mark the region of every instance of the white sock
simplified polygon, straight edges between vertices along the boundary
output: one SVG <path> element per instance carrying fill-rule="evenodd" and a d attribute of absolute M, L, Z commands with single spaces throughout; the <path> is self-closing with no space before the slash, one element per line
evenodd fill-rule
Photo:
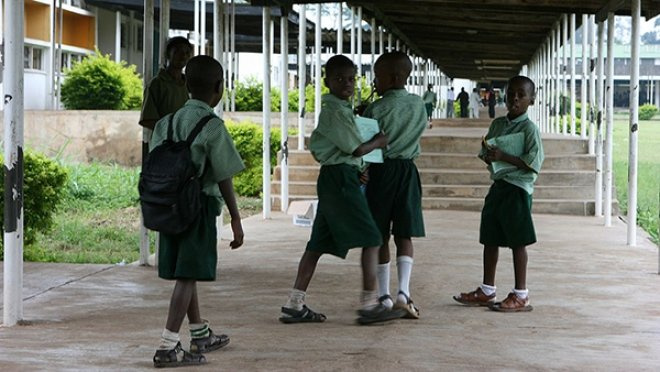
<path fill-rule="evenodd" d="M 399 287 L 399 292 L 402 292 L 406 294 L 406 296 L 410 297 L 410 293 L 409 286 L 412 269 L 413 263 L 413 258 L 409 256 L 397 256 L 397 268 Z"/>
<path fill-rule="evenodd" d="M 515 289 L 514 287 L 513 291 L 519 299 L 526 299 L 528 296 L 528 289 Z"/>
<path fill-rule="evenodd" d="M 361 293 L 361 305 L 362 309 L 368 310 L 372 309 L 378 305 L 378 292 L 376 291 L 364 291 L 364 289 Z"/>
<path fill-rule="evenodd" d="M 492 286 L 481 283 L 480 287 L 482 291 L 486 296 L 490 296 L 496 293 L 496 286 Z"/>
<path fill-rule="evenodd" d="M 169 350 L 174 349 L 180 340 L 179 333 L 177 332 L 172 332 L 165 328 L 161 336 L 160 344 L 158 348 L 160 350 Z"/>
<path fill-rule="evenodd" d="M 285 307 L 296 310 L 302 310 L 305 303 L 305 296 L 306 292 L 294 288 L 291 291 Z"/>
<path fill-rule="evenodd" d="M 379 298 L 386 295 L 390 295 L 390 262 L 383 264 L 379 264 L 377 267 L 377 275 L 379 291 Z M 394 304 L 392 300 L 388 298 L 381 303 L 390 310 Z"/>

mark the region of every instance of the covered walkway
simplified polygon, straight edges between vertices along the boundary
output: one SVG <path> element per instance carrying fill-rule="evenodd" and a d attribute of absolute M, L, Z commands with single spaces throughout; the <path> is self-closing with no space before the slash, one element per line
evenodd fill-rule
<path fill-rule="evenodd" d="M 363 371 L 426 370 L 584 370 L 589 371 L 656 370 L 660 362 L 660 298 L 656 294 L 660 279 L 656 272 L 656 249 L 640 229 L 637 247 L 626 246 L 626 223 L 614 219 L 612 228 L 604 229 L 600 218 L 547 215 L 534 215 L 539 242 L 529 249 L 530 298 L 535 308 L 531 313 L 509 314 L 496 313 L 480 308 L 465 308 L 450 299 L 454 293 L 475 288 L 481 279 L 481 248 L 478 244 L 479 212 L 425 211 L 427 238 L 417 240 L 411 290 L 422 316 L 419 320 L 398 320 L 391 324 L 361 327 L 354 324 L 360 282 L 359 251 L 351 252 L 346 261 L 324 256 L 308 292 L 308 303 L 330 317 L 325 324 L 281 325 L 276 319 L 294 278 L 297 264 L 310 230 L 291 226 L 291 217 L 275 212 L 269 221 L 256 216 L 244 220 L 245 245 L 236 251 L 229 251 L 227 239 L 221 242 L 218 281 L 200 285 L 202 312 L 218 330 L 228 333 L 232 339 L 228 348 L 208 355 L 210 370 L 244 371 L 271 370 Z M 80 265 L 25 263 L 24 316 L 27 325 L 3 328 L 0 334 L 0 371 L 118 370 L 153 370 L 151 358 L 165 319 L 172 284 L 157 278 L 153 269 L 136 266 Z M 497 281 L 500 299 L 511 289 L 513 277 L 510 253 L 502 250 Z M 188 343 L 185 324 L 182 330 L 184 346 Z"/>

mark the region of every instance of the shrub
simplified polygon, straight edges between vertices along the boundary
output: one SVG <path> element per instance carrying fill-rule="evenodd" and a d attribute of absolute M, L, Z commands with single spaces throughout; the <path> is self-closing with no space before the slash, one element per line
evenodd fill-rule
<path fill-rule="evenodd" d="M 236 111 L 262 111 L 263 105 L 263 83 L 258 81 L 255 77 L 252 76 L 247 78 L 244 82 L 237 82 L 235 88 L 235 105 Z M 281 96 L 279 89 L 271 87 L 271 112 L 280 112 Z"/>
<path fill-rule="evenodd" d="M 649 104 L 645 104 L 639 107 L 639 120 L 651 120 L 656 113 L 657 113 L 658 109 L 655 105 Z"/>
<path fill-rule="evenodd" d="M 134 65 L 127 66 L 125 62 L 117 63 L 111 60 L 109 55 L 103 55 L 97 49 L 95 53 L 84 58 L 79 62 L 75 63 L 72 68 L 66 70 L 67 75 L 61 87 L 61 99 L 67 109 L 109 109 L 114 110 L 140 108 L 142 99 L 142 84 Z"/>
<path fill-rule="evenodd" d="M 64 189 L 68 176 L 67 170 L 54 161 L 42 155 L 30 152 L 26 152 L 24 156 L 24 184 L 23 188 L 24 228 L 24 243 L 29 245 L 35 242 L 37 232 L 46 232 L 53 226 L 53 216 L 63 196 Z M 0 208 L 4 209 L 4 197 L 0 202 Z M 4 184 L 0 183 L 0 190 L 4 192 Z M 0 245 L 0 258 L 4 251 Z M 4 213 L 0 219 L 4 225 Z"/>

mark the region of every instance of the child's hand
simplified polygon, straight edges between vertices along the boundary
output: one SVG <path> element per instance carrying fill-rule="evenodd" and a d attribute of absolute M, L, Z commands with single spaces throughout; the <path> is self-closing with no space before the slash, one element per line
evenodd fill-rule
<path fill-rule="evenodd" d="M 378 148 L 386 148 L 388 144 L 388 139 L 386 135 L 385 135 L 383 131 L 381 131 L 373 137 L 373 140 L 375 144 Z"/>
<path fill-rule="evenodd" d="M 504 161 L 506 154 L 498 148 L 496 147 L 492 147 L 487 150 L 486 159 L 487 160 L 491 162 L 494 161 Z"/>
<path fill-rule="evenodd" d="M 231 221 L 231 226 L 233 234 L 233 240 L 230 244 L 231 249 L 236 249 L 242 246 L 244 237 L 241 220 L 240 218 L 232 218 Z"/>
<path fill-rule="evenodd" d="M 365 185 L 368 183 L 369 179 L 369 172 L 367 167 L 360 175 L 360 180 L 361 184 Z"/>

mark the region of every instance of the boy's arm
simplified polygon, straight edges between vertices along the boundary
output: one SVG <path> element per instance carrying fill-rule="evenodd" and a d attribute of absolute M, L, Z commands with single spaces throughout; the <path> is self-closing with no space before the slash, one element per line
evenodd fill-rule
<path fill-rule="evenodd" d="M 535 171 L 526 164 L 521 158 L 506 153 L 495 147 L 491 147 L 493 148 L 488 149 L 484 160 L 489 164 L 493 161 L 503 161 L 513 165 L 520 169 L 531 171 Z"/>
<path fill-rule="evenodd" d="M 240 216 L 234 192 L 233 182 L 231 177 L 219 182 L 219 189 L 227 207 L 231 218 L 231 226 L 233 234 L 233 241 L 229 243 L 232 249 L 239 248 L 243 243 L 244 235 Z"/>
<path fill-rule="evenodd" d="M 380 148 L 385 148 L 388 143 L 388 139 L 382 131 L 375 135 L 372 139 L 364 143 L 359 146 L 353 151 L 352 155 L 356 157 L 360 157 L 364 155 L 369 153 L 375 149 Z"/>

